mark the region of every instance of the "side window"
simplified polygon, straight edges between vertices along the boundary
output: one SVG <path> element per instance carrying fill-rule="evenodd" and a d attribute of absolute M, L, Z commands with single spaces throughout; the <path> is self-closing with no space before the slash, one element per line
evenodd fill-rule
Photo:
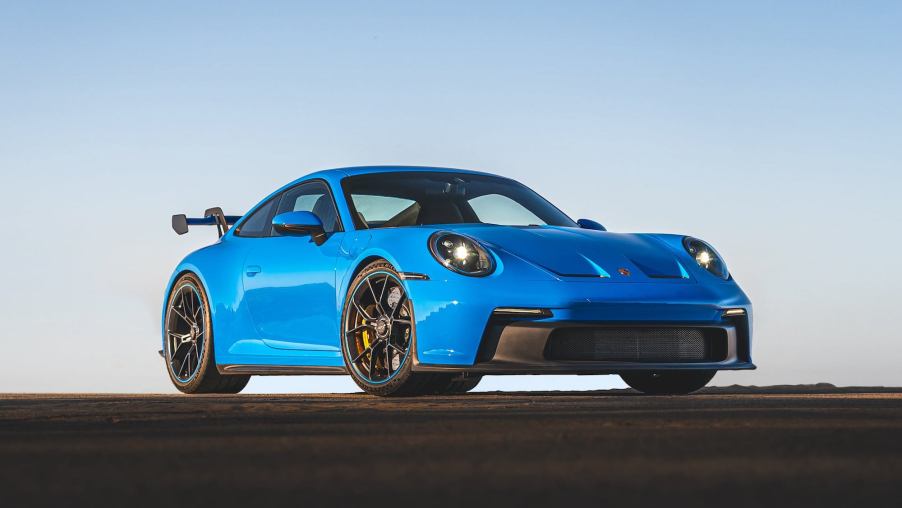
<path fill-rule="evenodd" d="M 323 224 L 325 232 L 330 233 L 339 229 L 339 223 L 337 211 L 328 188 L 321 182 L 310 182 L 288 190 L 282 196 L 276 215 L 291 211 L 304 211 L 311 212 L 319 217 Z M 274 236 L 279 234 L 273 231 Z"/>
<path fill-rule="evenodd" d="M 542 225 L 546 223 L 522 205 L 510 198 L 499 194 L 487 194 L 469 200 L 469 204 L 477 216 L 480 222 L 501 225 Z"/>
<path fill-rule="evenodd" d="M 236 232 L 236 236 L 245 237 L 262 237 L 269 236 L 274 208 L 279 201 L 277 198 L 272 199 L 252 213 L 240 226 Z"/>

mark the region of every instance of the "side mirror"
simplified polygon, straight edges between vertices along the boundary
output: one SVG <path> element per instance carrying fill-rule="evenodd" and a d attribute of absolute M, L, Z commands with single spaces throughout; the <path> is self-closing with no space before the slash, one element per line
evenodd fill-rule
<path fill-rule="evenodd" d="M 608 231 L 604 226 L 597 222 L 589 219 L 580 219 L 576 222 L 581 228 L 585 229 L 601 231 Z"/>
<path fill-rule="evenodd" d="M 315 214 L 305 211 L 293 211 L 276 215 L 273 219 L 272 223 L 275 230 L 281 234 L 290 235 L 311 235 L 312 239 L 318 246 L 325 242 L 326 237 L 322 222 Z"/>

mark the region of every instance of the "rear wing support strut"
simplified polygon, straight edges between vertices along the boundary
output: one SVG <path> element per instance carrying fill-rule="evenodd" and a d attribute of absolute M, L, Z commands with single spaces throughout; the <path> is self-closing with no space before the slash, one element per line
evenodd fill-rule
<path fill-rule="evenodd" d="M 203 218 L 189 218 L 184 214 L 177 214 L 172 216 L 172 228 L 177 234 L 182 235 L 188 232 L 189 226 L 208 225 L 216 225 L 219 237 L 221 237 L 228 231 L 230 226 L 235 224 L 242 216 L 235 216 L 225 215 L 220 207 L 214 207 L 206 210 Z"/>

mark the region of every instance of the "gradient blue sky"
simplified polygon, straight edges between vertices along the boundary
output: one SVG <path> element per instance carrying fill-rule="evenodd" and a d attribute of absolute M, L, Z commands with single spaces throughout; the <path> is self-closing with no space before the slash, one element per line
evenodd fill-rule
<path fill-rule="evenodd" d="M 0 257 L 7 283 L 0 297 L 0 391 L 172 391 L 158 356 L 158 322 L 163 286 L 174 264 L 188 251 L 214 239 L 212 230 L 177 238 L 169 228 L 169 214 L 220 205 L 228 212 L 241 213 L 274 188 L 312 170 L 338 166 L 395 163 L 465 167 L 509 175 L 535 188 L 574 217 L 591 217 L 618 231 L 678 232 L 702 237 L 716 245 L 756 306 L 755 372 L 719 374 L 715 383 L 771 383 L 901 384 L 902 333 L 896 324 L 902 281 L 899 269 L 902 169 L 902 2 L 260 2 L 23 2 L 0 3 L 0 197 L 6 217 Z M 592 388 L 620 385 L 615 377 L 519 377 L 489 379 L 484 388 Z M 344 378 L 271 378 L 252 381 L 252 391 L 325 391 L 354 389 Z"/>

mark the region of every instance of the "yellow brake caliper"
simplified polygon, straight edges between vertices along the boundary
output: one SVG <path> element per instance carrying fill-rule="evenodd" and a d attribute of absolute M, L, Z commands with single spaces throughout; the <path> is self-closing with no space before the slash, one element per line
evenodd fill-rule
<path fill-rule="evenodd" d="M 359 351 L 365 351 L 370 345 L 370 340 L 369 336 L 368 329 L 364 328 L 361 332 L 361 336 L 363 344 Z M 359 316 L 360 321 L 358 326 L 365 324 L 365 319 L 363 316 Z"/>

